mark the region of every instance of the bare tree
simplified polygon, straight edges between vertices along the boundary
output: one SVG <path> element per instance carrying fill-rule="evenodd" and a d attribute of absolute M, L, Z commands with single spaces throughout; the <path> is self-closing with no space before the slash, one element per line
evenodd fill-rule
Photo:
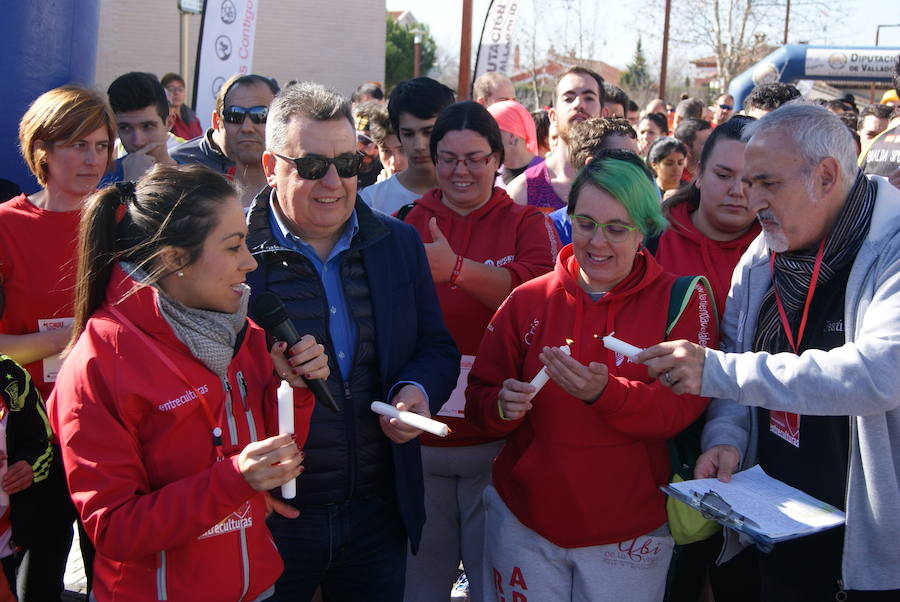
<path fill-rule="evenodd" d="M 733 78 L 761 59 L 775 46 L 780 45 L 787 12 L 787 0 L 679 0 L 674 6 L 671 41 L 681 47 L 702 48 L 715 56 L 720 89 L 726 89 Z M 827 33 L 826 23 L 833 24 L 838 14 L 851 8 L 817 0 L 791 0 L 789 40 L 809 40 L 822 39 Z M 661 15 L 662 0 L 649 0 L 649 15 Z"/>

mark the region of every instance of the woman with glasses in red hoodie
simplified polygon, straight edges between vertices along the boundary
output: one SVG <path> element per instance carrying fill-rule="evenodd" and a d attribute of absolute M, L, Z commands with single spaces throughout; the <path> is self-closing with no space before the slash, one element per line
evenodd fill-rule
<path fill-rule="evenodd" d="M 551 270 L 559 245 L 555 229 L 546 217 L 535 208 L 515 204 L 502 188 L 495 186 L 495 177 L 505 155 L 499 127 L 487 109 L 469 100 L 447 107 L 436 120 L 430 141 L 430 153 L 435 164 L 438 187 L 416 201 L 403 219 L 417 229 L 423 240 L 445 322 L 463 356 L 459 385 L 436 418 L 448 424 L 453 432 L 447 439 L 422 435 L 427 520 L 418 554 L 408 557 L 406 592 L 407 600 L 432 600 L 447 599 L 461 559 L 468 577 L 470 600 L 481 601 L 488 583 L 483 582 L 481 569 L 484 539 L 482 492 L 490 481 L 490 465 L 502 443 L 501 437 L 482 434 L 463 418 L 466 377 L 490 317 L 515 286 Z"/>
<path fill-rule="evenodd" d="M 642 246 L 643 238 L 665 228 L 655 188 L 640 157 L 628 151 L 608 151 L 585 166 L 574 181 L 568 202 L 573 242 L 561 250 L 553 271 L 517 287 L 498 310 L 485 333 L 468 381 L 466 417 L 489 435 L 508 437 L 494 464 L 492 484 L 486 491 L 486 569 L 498 599 L 626 601 L 657 601 L 662 597 L 673 545 L 667 524 L 665 497 L 657 487 L 668 482 L 671 470 L 666 440 L 695 420 L 706 407 L 706 398 L 676 395 L 648 375 L 646 368 L 605 347 L 598 338 L 610 333 L 640 348 L 668 338 L 686 336 L 705 345 L 717 345 L 717 330 L 708 293 L 702 286 L 688 287 L 679 296 L 680 314 L 670 319 L 665 309 L 675 288 L 676 277 L 664 271 Z M 539 390 L 530 382 L 544 368 L 550 380 Z M 559 348 L 568 342 L 570 355 Z"/>

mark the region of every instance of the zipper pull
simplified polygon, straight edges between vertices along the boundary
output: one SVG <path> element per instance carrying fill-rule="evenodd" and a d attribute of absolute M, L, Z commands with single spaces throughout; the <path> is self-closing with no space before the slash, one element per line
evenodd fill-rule
<path fill-rule="evenodd" d="M 237 380 L 243 408 L 245 411 L 248 409 L 247 396 L 247 389 L 245 380 L 241 371 L 237 371 L 236 376 Z"/>
<path fill-rule="evenodd" d="M 344 387 L 345 397 L 348 401 L 349 400 L 353 397 L 352 396 L 350 388 L 349 383 L 345 381 L 343 384 Z"/>

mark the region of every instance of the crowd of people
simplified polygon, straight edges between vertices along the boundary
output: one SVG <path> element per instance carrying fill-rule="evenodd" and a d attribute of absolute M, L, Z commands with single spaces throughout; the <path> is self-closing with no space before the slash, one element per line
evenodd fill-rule
<path fill-rule="evenodd" d="M 115 78 L 104 95 L 72 84 L 37 97 L 20 120 L 19 147 L 41 190 L 0 200 L 0 512 L 0 599 L 59 600 L 74 526 L 78 528 L 91 600 L 432 600 L 744 601 L 896 600 L 900 594 L 900 370 L 900 305 L 900 56 L 884 103 L 857 109 L 854 99 L 808 102 L 790 83 L 759 84 L 737 110 L 734 97 L 653 99 L 643 112 L 625 92 L 586 67 L 569 67 L 557 79 L 552 107 L 532 112 L 518 102 L 512 81 L 497 72 L 477 78 L 469 101 L 427 76 L 402 81 L 386 94 L 378 82 L 365 82 L 348 98 L 311 81 L 280 84 L 261 74 L 238 74 L 221 85 L 207 131 L 187 104 L 183 77 L 134 72 Z M 683 537 L 661 491 L 677 465 L 697 477 L 723 479 L 757 464 L 773 476 L 846 512 L 847 524 L 759 551 L 728 528 Z M 277 334 L 261 329 L 264 292 L 284 303 Z M 405 412 L 429 417 L 449 427 L 446 437 L 426 433 L 402 418 Z M 610 332 L 643 350 L 630 358 L 602 344 Z M 397 418 L 373 413 L 374 400 L 395 406 Z"/>

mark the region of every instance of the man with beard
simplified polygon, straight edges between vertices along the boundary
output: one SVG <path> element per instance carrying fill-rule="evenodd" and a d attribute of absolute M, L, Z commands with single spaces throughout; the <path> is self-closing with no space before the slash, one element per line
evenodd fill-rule
<path fill-rule="evenodd" d="M 238 190 L 243 205 L 247 208 L 256 194 L 267 184 L 261 161 L 262 154 L 265 149 L 265 126 L 269 106 L 279 90 L 273 79 L 254 74 L 244 75 L 233 75 L 222 85 L 217 96 L 215 109 L 212 115 L 212 127 L 199 137 L 184 143 L 173 149 L 171 156 L 179 163 L 200 163 L 231 178 Z"/>
<path fill-rule="evenodd" d="M 883 178 L 864 175 L 855 165 L 852 135 L 839 118 L 822 107 L 796 101 L 776 109 L 745 129 L 744 179 L 750 210 L 756 212 L 764 233 L 747 249 L 734 271 L 722 324 L 722 350 L 704 349 L 686 341 L 665 342 L 646 349 L 633 360 L 647 365 L 649 374 L 674 391 L 711 397 L 702 436 L 703 453 L 696 462 L 695 477 L 729 481 L 734 472 L 759 464 L 766 473 L 846 512 L 846 525 L 775 545 L 771 552 L 760 555 L 761 599 L 800 602 L 827 600 L 897 600 L 900 593 L 900 446 L 900 395 L 898 307 L 900 300 L 900 193 Z M 736 532 L 726 529 L 726 548 L 720 558 L 727 561 L 740 547 Z"/>
<path fill-rule="evenodd" d="M 509 184 L 507 191 L 516 203 L 534 206 L 545 212 L 550 212 L 565 206 L 571 184 L 576 174 L 569 157 L 569 136 L 572 125 L 600 115 L 605 101 L 604 82 L 600 75 L 584 67 L 574 66 L 563 72 L 557 80 L 555 102 L 549 113 L 551 123 L 555 124 L 558 135 L 557 146 L 551 155 L 543 162 L 529 168 Z"/>

